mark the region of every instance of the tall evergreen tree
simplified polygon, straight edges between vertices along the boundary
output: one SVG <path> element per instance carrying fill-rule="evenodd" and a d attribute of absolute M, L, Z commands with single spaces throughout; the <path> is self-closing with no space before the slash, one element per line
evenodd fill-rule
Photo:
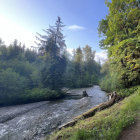
<path fill-rule="evenodd" d="M 52 89 L 56 89 L 54 90 L 61 88 L 63 81 L 63 76 L 66 66 L 66 59 L 64 55 L 65 50 L 66 46 L 63 34 L 62 33 L 62 29 L 64 26 L 62 22 L 60 17 L 58 17 L 57 22 L 56 20 L 55 26 L 50 26 L 50 28 L 46 30 L 43 31 L 48 34 L 46 35 L 42 35 L 38 34 L 37 38 L 39 41 L 38 45 L 41 53 L 44 57 L 46 64 L 42 71 L 42 82 L 45 88 L 46 87 Z"/>

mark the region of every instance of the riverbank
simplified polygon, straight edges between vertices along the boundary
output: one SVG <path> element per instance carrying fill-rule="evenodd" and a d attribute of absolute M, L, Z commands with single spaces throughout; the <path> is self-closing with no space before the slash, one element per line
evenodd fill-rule
<path fill-rule="evenodd" d="M 82 98 L 82 94 L 78 92 L 79 93 L 75 92 L 75 89 L 65 88 L 60 89 L 62 90 L 52 90 L 45 88 L 35 88 L 31 90 L 24 90 L 17 93 L 16 92 L 11 94 L 4 94 L 6 93 L 0 94 L 0 107 L 10 106 L 15 105 L 19 105 L 33 103 L 44 101 L 53 101 L 69 99 L 73 98 L 78 99 Z M 89 85 L 87 87 L 81 88 L 77 88 L 78 91 L 78 89 L 81 90 L 87 88 L 89 88 L 93 86 Z M 99 85 L 94 85 L 97 86 Z"/>
<path fill-rule="evenodd" d="M 117 103 L 111 107 L 100 112 L 96 113 L 96 115 L 92 117 L 83 120 L 79 120 L 77 124 L 75 126 L 62 129 L 62 130 L 56 132 L 52 135 L 51 135 L 49 139 L 52 140 L 95 140 L 99 139 L 110 140 L 117 140 L 120 136 L 121 132 L 128 126 L 134 123 L 138 112 L 139 112 L 140 108 L 140 85 L 137 90 L 135 90 L 133 94 L 118 103 Z M 123 95 L 127 93 L 122 93 Z"/>
<path fill-rule="evenodd" d="M 4 94 L 6 93 L 0 94 L 0 107 L 9 106 L 16 105 L 20 105 L 25 104 L 38 102 L 45 101 L 49 101 L 58 100 L 64 98 L 66 96 L 65 92 L 64 92 L 60 90 L 57 91 L 48 89 L 46 88 L 35 88 L 31 90 L 24 90 L 17 93 L 18 92 L 16 92 L 12 94 Z"/>

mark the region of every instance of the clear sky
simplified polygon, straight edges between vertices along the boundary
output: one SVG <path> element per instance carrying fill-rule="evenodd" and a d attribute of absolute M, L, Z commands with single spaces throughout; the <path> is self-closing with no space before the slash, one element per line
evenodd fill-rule
<path fill-rule="evenodd" d="M 105 0 L 0 0 L 0 38 L 2 38 L 5 42 L 7 44 L 11 43 L 15 39 L 17 39 L 28 46 L 34 45 L 35 38 L 36 32 L 42 33 L 43 35 L 42 29 L 47 29 L 50 25 L 54 25 L 55 22 L 57 18 L 57 15 L 61 17 L 63 22 L 66 26 L 64 30 L 64 35 L 66 36 L 65 41 L 66 39 L 66 44 L 69 49 L 78 47 L 79 46 L 83 47 L 87 44 L 91 46 L 95 50 L 97 51 L 97 55 L 104 55 L 102 51 L 100 50 L 99 45 L 99 37 L 97 28 L 98 28 L 99 21 L 107 15 L 108 11 L 108 9 L 105 4 Z"/>

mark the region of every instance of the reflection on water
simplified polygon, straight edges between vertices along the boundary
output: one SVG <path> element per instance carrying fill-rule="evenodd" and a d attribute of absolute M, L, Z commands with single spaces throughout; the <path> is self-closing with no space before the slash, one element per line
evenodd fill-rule
<path fill-rule="evenodd" d="M 59 126 L 69 121 L 74 117 L 83 113 L 92 107 L 93 107 L 103 102 L 107 101 L 107 96 L 105 92 L 101 90 L 99 86 L 92 86 L 94 87 L 76 89 L 69 91 L 70 93 L 74 94 L 78 94 L 78 96 L 68 97 L 62 100 L 47 102 L 49 101 L 46 101 L 35 103 L 30 104 L 22 105 L 7 107 L 0 108 L 0 140 L 26 140 L 30 139 L 39 140 L 45 135 L 49 134 Z M 83 90 L 86 90 L 89 96 L 90 97 L 86 97 L 82 98 L 81 97 Z"/>

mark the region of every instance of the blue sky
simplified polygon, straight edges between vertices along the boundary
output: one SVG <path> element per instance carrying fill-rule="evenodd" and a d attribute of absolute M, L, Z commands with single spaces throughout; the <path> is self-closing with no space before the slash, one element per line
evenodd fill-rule
<path fill-rule="evenodd" d="M 35 38 L 36 32 L 42 33 L 43 35 L 42 29 L 47 29 L 50 25 L 54 25 L 54 24 L 58 15 L 59 16 L 61 17 L 63 22 L 66 26 L 64 30 L 64 35 L 66 36 L 65 40 L 68 48 L 75 48 L 79 46 L 83 47 L 87 44 L 91 46 L 95 50 L 99 53 L 101 51 L 99 47 L 99 37 L 97 28 L 98 28 L 99 21 L 107 15 L 108 11 L 108 9 L 105 4 L 105 0 L 0 0 L 0 37 L 4 40 L 6 44 L 10 43 L 16 38 L 23 43 L 25 43 L 27 46 L 34 45 Z"/>

